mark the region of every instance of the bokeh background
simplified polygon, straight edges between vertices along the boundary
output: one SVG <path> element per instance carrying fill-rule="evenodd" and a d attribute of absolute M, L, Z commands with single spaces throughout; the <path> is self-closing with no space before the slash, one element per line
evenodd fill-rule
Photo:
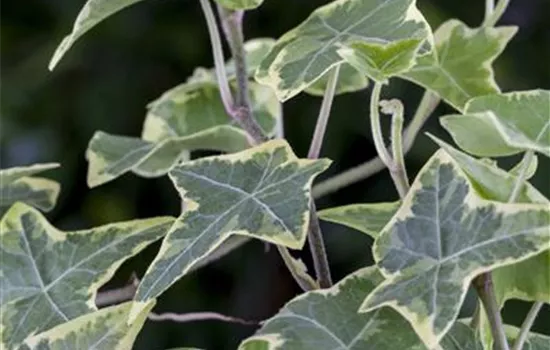
<path fill-rule="evenodd" d="M 61 162 L 63 167 L 47 174 L 62 183 L 62 192 L 57 208 L 47 215 L 55 225 L 64 229 L 82 229 L 111 222 L 162 215 L 177 215 L 179 210 L 178 196 L 166 177 L 148 180 L 129 174 L 93 190 L 88 189 L 85 181 L 87 166 L 84 154 L 88 142 L 95 130 L 135 136 L 140 134 L 146 104 L 168 89 L 184 81 L 197 66 L 212 66 L 212 60 L 205 23 L 197 0 L 148 0 L 133 6 L 108 19 L 83 37 L 68 54 L 54 72 L 48 72 L 47 64 L 57 44 L 68 31 L 85 0 L 3 0 L 1 4 L 1 87 L 0 162 L 2 168 L 39 162 L 54 161 Z M 185 277 L 161 297 L 156 307 L 157 312 L 215 311 L 252 320 L 264 319 L 275 313 L 287 301 L 300 292 L 283 265 L 275 249 L 266 250 L 263 243 L 253 241 L 214 263 Z M 519 25 L 520 30 L 495 65 L 497 80 L 503 91 L 550 88 L 550 0 L 513 0 L 501 21 L 502 25 Z M 320 178 L 326 178 L 374 157 L 375 153 L 368 125 L 368 90 L 336 97 L 322 155 L 334 160 L 333 166 Z M 254 332 L 254 327 L 208 321 L 181 324 L 148 321 L 135 344 L 136 349 L 163 349 L 183 345 L 209 349 L 234 349 L 240 340 Z M 304 20 L 314 8 L 328 2 L 310 0 L 288 1 L 266 0 L 262 7 L 247 14 L 245 20 L 245 37 L 278 37 Z M 372 240 L 361 233 L 332 224 L 322 224 L 334 279 L 338 280 L 354 270 L 372 263 L 370 248 Z M 286 136 L 299 156 L 306 155 L 321 99 L 302 94 L 284 105 Z M 388 174 L 384 172 L 318 200 L 318 208 L 362 202 L 388 201 L 398 198 Z M 479 0 L 445 1 L 419 0 L 419 6 L 434 29 L 449 17 L 457 17 L 472 27 L 482 21 L 484 4 Z M 140 277 L 158 249 L 158 243 L 125 264 L 106 288 L 125 285 L 134 270 Z M 406 117 L 410 119 L 423 91 L 410 83 L 395 80 L 383 95 L 402 98 L 406 107 Z M 421 134 L 406 161 L 412 177 L 437 148 L 427 137 Z M 550 165 L 547 159 L 541 159 L 538 173 L 532 181 L 546 196 L 550 195 Z M 511 302 L 505 307 L 504 320 L 519 326 L 529 306 L 523 302 Z M 448 140 L 436 117 L 453 111 L 449 106 L 441 105 L 423 129 Z M 550 313 L 547 307 L 539 316 L 535 330 L 550 334 Z M 514 157 L 500 161 L 501 166 L 509 167 L 518 159 Z M 471 297 L 463 310 L 464 316 L 472 311 Z M 300 256 L 310 264 L 310 257 L 305 253 Z"/>

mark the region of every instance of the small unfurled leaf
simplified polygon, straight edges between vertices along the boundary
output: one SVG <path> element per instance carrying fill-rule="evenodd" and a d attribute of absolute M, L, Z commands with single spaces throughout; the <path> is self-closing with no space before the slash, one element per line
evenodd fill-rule
<path fill-rule="evenodd" d="M 196 81 L 181 85 L 169 91 L 149 106 L 149 112 L 146 118 L 141 139 L 130 137 L 112 135 L 102 132 L 97 132 L 90 142 L 86 155 L 89 163 L 88 176 L 88 186 L 94 187 L 109 181 L 129 171 L 144 177 L 154 177 L 164 175 L 190 151 L 201 149 L 234 152 L 248 148 L 250 144 L 247 135 L 226 113 L 220 98 L 218 87 L 215 82 L 206 80 L 202 82 Z M 250 86 L 253 111 L 261 127 L 270 135 L 274 133 L 275 120 L 280 117 L 281 111 L 280 105 L 270 88 L 254 83 Z"/>
<path fill-rule="evenodd" d="M 506 45 L 517 31 L 517 27 L 484 27 L 473 29 L 469 28 L 461 22 L 453 19 L 446 22 L 435 32 L 435 55 L 425 55 L 417 59 L 416 65 L 402 76 L 434 92 L 453 107 L 461 111 L 468 100 L 474 97 L 499 92 L 499 89 L 494 79 L 494 74 L 491 64 L 502 52 Z"/>
<path fill-rule="evenodd" d="M 445 151 L 439 150 L 428 162 L 420 172 L 397 213 L 385 227 L 376 240 L 373 249 L 375 260 L 387 279 L 368 296 L 360 310 L 367 312 L 389 305 L 402 314 L 410 323 L 427 346 L 431 348 L 439 342 L 456 319 L 471 280 L 480 273 L 525 260 L 544 251 L 550 243 L 548 228 L 550 224 L 550 207 L 543 204 L 509 204 L 481 199 L 468 177 Z"/>
<path fill-rule="evenodd" d="M 338 50 L 338 54 L 359 71 L 363 73 L 373 80 L 380 82 L 384 82 L 391 77 L 404 72 L 411 68 L 415 62 L 415 57 L 423 41 L 419 39 L 406 39 L 385 44 L 364 42 L 354 42 Z"/>
<path fill-rule="evenodd" d="M 244 341 L 238 349 L 243 350 L 263 349 L 268 350 L 282 349 L 286 350 L 363 349 L 411 349 L 422 350 L 426 349 L 410 326 L 397 312 L 387 307 L 368 313 L 358 313 L 357 311 L 363 300 L 364 296 L 372 291 L 384 279 L 375 267 L 368 267 L 357 271 L 345 278 L 337 284 L 329 289 L 312 291 L 298 296 L 284 306 L 276 315 L 264 322 L 262 326 L 255 335 Z"/>
<path fill-rule="evenodd" d="M 340 69 L 335 91 L 335 95 L 343 94 L 358 91 L 364 89 L 368 86 L 369 82 L 367 77 L 352 66 L 346 63 L 342 63 Z M 328 71 L 306 88 L 304 92 L 314 96 L 324 96 L 331 71 Z"/>
<path fill-rule="evenodd" d="M 242 10 L 251 9 L 255 8 L 259 6 L 263 3 L 263 0 L 215 0 L 217 3 L 226 8 L 227 8 L 235 10 Z"/>
<path fill-rule="evenodd" d="M 49 64 L 49 69 L 53 70 L 63 56 L 79 38 L 93 27 L 108 17 L 129 6 L 143 0 L 88 0 L 78 15 L 75 22 L 71 33 L 63 39 L 57 48 Z"/>
<path fill-rule="evenodd" d="M 347 226 L 367 234 L 375 239 L 379 233 L 390 220 L 400 207 L 401 202 L 363 204 L 355 204 L 327 209 L 318 212 L 319 218 L 323 220 L 340 224 Z"/>
<path fill-rule="evenodd" d="M 58 163 L 47 163 L 21 167 L 16 167 L 0 170 L 0 218 L 11 205 L 17 202 L 23 202 L 44 211 L 49 211 L 54 207 L 60 190 L 60 186 L 57 182 L 47 179 L 36 177 L 32 177 L 32 175 L 45 171 L 59 167 Z"/>
<path fill-rule="evenodd" d="M 77 317 L 96 310 L 94 303 L 96 293 L 99 287 L 110 279 L 120 264 L 142 250 L 150 243 L 162 237 L 168 230 L 174 219 L 166 217 L 117 223 L 82 231 L 64 232 L 56 229 L 36 210 L 24 204 L 16 203 L 6 214 L 0 223 L 0 253 L 2 257 L 0 268 L 0 345 L 10 349 L 16 346 L 29 336 L 46 330 Z"/>
<path fill-rule="evenodd" d="M 527 166 L 527 170 L 525 173 L 525 179 L 527 180 L 533 177 L 535 174 L 537 170 L 538 166 L 538 157 L 535 155 L 532 156 L 530 162 Z M 526 160 L 529 160 L 524 157 L 520 162 L 516 164 L 513 168 L 509 170 L 510 174 L 517 177 L 519 174 Z"/>
<path fill-rule="evenodd" d="M 422 49 L 423 53 L 431 50 L 431 33 L 429 25 L 416 7 L 416 0 L 398 0 L 381 2 L 376 0 L 337 0 L 314 11 L 307 20 L 281 37 L 261 64 L 255 75 L 260 82 L 272 86 L 281 101 L 285 101 L 301 92 L 335 66 L 345 61 L 337 52 L 343 45 L 359 41 L 369 43 L 387 44 L 406 39 L 417 39 L 421 41 L 428 39 Z"/>
<path fill-rule="evenodd" d="M 466 151 L 475 155 L 496 157 L 509 155 L 531 150 L 539 152 L 550 158 L 550 91 L 544 90 L 525 91 L 481 96 L 468 101 L 464 111 L 464 115 L 452 115 L 441 118 L 442 124 L 453 137 L 456 143 Z"/>
<path fill-rule="evenodd" d="M 139 301 L 146 301 L 159 295 L 188 271 L 194 265 L 210 253 L 232 234 L 251 236 L 266 241 L 296 249 L 301 249 L 305 241 L 309 220 L 311 183 L 316 176 L 327 168 L 330 163 L 327 159 L 316 160 L 298 159 L 284 140 L 274 140 L 239 153 L 205 158 L 183 164 L 174 168 L 169 175 L 182 197 L 186 209 L 177 220 L 165 239 L 157 256 L 140 283 L 135 299 Z"/>
<path fill-rule="evenodd" d="M 95 349 L 126 350 L 131 349 L 133 344 L 147 317 L 155 302 L 151 301 L 143 310 L 142 312 L 132 323 L 128 324 L 128 315 L 133 302 L 129 302 L 95 311 L 76 318 L 30 338 L 25 343 L 22 349 L 35 349 L 46 350 L 69 349 Z"/>

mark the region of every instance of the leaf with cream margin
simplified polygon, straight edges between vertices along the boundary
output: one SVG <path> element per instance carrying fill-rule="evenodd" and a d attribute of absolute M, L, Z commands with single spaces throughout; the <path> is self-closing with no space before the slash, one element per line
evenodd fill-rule
<path fill-rule="evenodd" d="M 533 177 L 535 174 L 537 170 L 538 166 L 538 159 L 537 155 L 533 155 L 527 168 L 525 175 L 525 179 L 529 179 Z M 528 160 L 524 156 L 514 167 L 509 170 L 509 173 L 517 177 L 523 167 L 524 163 Z"/>
<path fill-rule="evenodd" d="M 226 8 L 234 10 L 248 10 L 253 9 L 260 6 L 263 2 L 263 0 L 215 0 L 218 4 Z"/>
<path fill-rule="evenodd" d="M 57 48 L 48 66 L 49 70 L 53 70 L 58 63 L 65 54 L 80 37 L 100 22 L 125 8 L 143 0 L 88 0 L 79 13 L 73 26 L 72 32 L 64 38 Z"/>
<path fill-rule="evenodd" d="M 484 350 L 482 343 L 478 339 L 474 329 L 465 324 L 461 322 L 455 322 L 455 323 L 440 342 L 439 347 L 433 349 L 450 350 Z"/>
<path fill-rule="evenodd" d="M 506 156 L 531 150 L 550 157 L 550 90 L 532 90 L 482 96 L 470 100 L 466 105 L 464 115 L 450 115 L 442 118 L 441 123 L 461 148 L 474 155 L 494 157 Z"/>
<path fill-rule="evenodd" d="M 109 280 L 122 263 L 142 250 L 149 244 L 162 237 L 169 229 L 175 219 L 169 217 L 137 220 L 112 224 L 81 231 L 64 232 L 56 229 L 36 210 L 22 203 L 16 203 L 6 214 L 0 223 L 0 252 L 2 259 L 0 270 L 0 346 L 9 349 L 15 347 L 28 337 L 80 316 L 96 310 L 94 302 L 98 288 Z"/>
<path fill-rule="evenodd" d="M 387 279 L 368 296 L 360 310 L 368 313 L 383 306 L 391 306 L 406 318 L 429 348 L 439 343 L 456 319 L 471 280 L 480 273 L 525 260 L 542 252 L 550 243 L 547 231 L 550 224 L 550 207 L 540 204 L 509 204 L 481 199 L 468 177 L 445 151 L 439 150 L 425 165 L 415 180 L 400 209 L 382 231 L 373 246 L 373 254 L 380 269 Z"/>
<path fill-rule="evenodd" d="M 37 349 L 44 350 L 71 349 L 85 349 L 89 350 L 98 349 L 121 350 L 131 349 L 134 342 L 139 332 L 147 319 L 148 314 L 155 304 L 154 300 L 149 303 L 132 323 L 128 324 L 128 314 L 132 306 L 132 302 L 128 302 L 89 313 L 81 316 L 59 325 L 47 331 L 29 338 L 21 348 L 23 350 Z"/>
<path fill-rule="evenodd" d="M 335 95 L 339 95 L 362 90 L 369 86 L 368 78 L 348 63 L 343 63 L 341 64 L 335 91 Z M 315 96 L 324 96 L 331 72 L 329 71 L 316 80 L 303 91 L 306 93 Z"/>
<path fill-rule="evenodd" d="M 346 277 L 333 287 L 323 290 L 310 291 L 295 298 L 286 304 L 276 315 L 265 321 L 255 335 L 245 340 L 240 346 L 239 350 L 266 349 L 272 350 L 279 349 L 291 350 L 358 349 L 412 349 L 425 350 L 425 347 L 405 319 L 391 308 L 384 308 L 368 313 L 357 313 L 365 295 L 369 294 L 384 279 L 374 266 L 359 270 Z"/>
<path fill-rule="evenodd" d="M 396 202 L 382 203 L 354 204 L 331 208 L 319 211 L 318 215 L 321 220 L 335 223 L 350 227 L 359 231 L 367 234 L 375 240 L 379 233 L 390 220 L 400 207 L 401 201 Z"/>
<path fill-rule="evenodd" d="M 337 53 L 358 70 L 377 82 L 385 82 L 391 77 L 409 70 L 414 64 L 417 53 L 422 43 L 422 40 L 416 39 L 404 39 L 386 44 L 362 42 L 354 42 L 338 50 Z"/>
<path fill-rule="evenodd" d="M 484 27 L 473 29 L 469 28 L 462 22 L 452 19 L 441 25 L 435 32 L 435 54 L 418 57 L 416 65 L 401 76 L 406 79 L 418 84 L 427 89 L 434 92 L 457 110 L 462 111 L 467 101 L 474 97 L 498 92 L 500 91 L 495 81 L 492 66 L 493 61 L 502 53 L 505 47 L 517 31 L 517 27 Z"/>
<path fill-rule="evenodd" d="M 244 151 L 228 155 L 209 157 L 185 163 L 174 168 L 169 175 L 184 201 L 186 209 L 176 221 L 164 240 L 157 256 L 143 277 L 136 293 L 135 300 L 141 302 L 157 297 L 227 239 L 231 235 L 245 235 L 294 249 L 302 249 L 307 235 L 311 195 L 311 184 L 314 178 L 329 166 L 330 161 L 323 159 L 318 160 L 298 159 L 286 141 L 282 140 L 274 140 Z"/>
<path fill-rule="evenodd" d="M 261 83 L 271 86 L 276 92 L 279 99 L 285 101 L 298 94 L 319 79 L 333 67 L 343 63 L 344 59 L 337 52 L 343 45 L 359 41 L 369 43 L 387 44 L 401 40 L 410 39 L 427 40 L 420 53 L 431 51 L 431 31 L 428 24 L 416 6 L 416 0 L 397 0 L 391 1 L 369 0 L 336 0 L 314 11 L 304 22 L 281 37 L 261 64 L 256 73 L 256 79 Z"/>
<path fill-rule="evenodd" d="M 44 211 L 50 211 L 55 205 L 60 189 L 60 185 L 56 182 L 48 179 L 31 176 L 60 166 L 56 163 L 45 163 L 43 164 L 36 164 L 28 166 L 8 168 L 0 170 L 0 217 L 4 214 L 12 204 L 19 202 L 23 202 Z"/>
<path fill-rule="evenodd" d="M 250 146 L 247 134 L 228 117 L 221 100 L 218 88 L 214 81 L 204 80 L 183 84 L 167 92 L 159 99 L 151 104 L 143 128 L 142 138 L 111 135 L 103 132 L 96 132 L 89 145 L 86 154 L 89 163 L 88 174 L 88 186 L 94 187 L 112 180 L 130 171 L 144 177 L 155 177 L 164 175 L 182 159 L 191 150 L 210 150 L 232 152 L 243 150 Z M 253 111 L 260 125 L 269 135 L 273 135 L 277 118 L 281 115 L 281 106 L 270 88 L 253 83 L 250 88 Z"/>

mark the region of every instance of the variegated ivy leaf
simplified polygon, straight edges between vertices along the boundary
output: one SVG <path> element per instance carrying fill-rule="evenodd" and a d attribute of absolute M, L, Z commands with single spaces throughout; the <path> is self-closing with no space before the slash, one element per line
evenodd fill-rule
<path fill-rule="evenodd" d="M 400 207 L 401 201 L 388 203 L 358 204 L 347 205 L 323 210 L 318 213 L 319 218 L 323 220 L 344 225 L 365 233 L 375 239 L 379 233 L 390 220 Z"/>
<path fill-rule="evenodd" d="M 550 90 L 533 90 L 500 94 L 496 94 L 478 97 L 468 101 L 463 115 L 451 115 L 442 118 L 441 122 L 459 146 L 470 153 L 481 156 L 505 156 L 531 150 L 539 152 L 550 158 Z"/>
<path fill-rule="evenodd" d="M 45 171 L 59 167 L 58 163 L 46 163 L 44 164 L 36 164 L 29 166 L 8 168 L 0 170 L 0 216 L 2 216 L 11 205 L 16 202 L 23 202 L 45 211 L 51 210 L 55 205 L 60 189 L 60 185 L 56 182 L 51 180 L 38 177 L 32 177 L 32 175 Z"/>
<path fill-rule="evenodd" d="M 264 322 L 256 334 L 242 343 L 239 350 L 266 349 L 272 350 L 281 349 L 290 350 L 357 349 L 426 349 L 418 337 L 407 322 L 396 312 L 390 308 L 384 308 L 368 313 L 358 313 L 357 311 L 363 300 L 364 296 L 368 294 L 384 279 L 375 267 L 369 267 L 357 271 L 345 278 L 337 284 L 329 289 L 312 291 L 298 296 L 284 306 L 276 315 Z"/>
<path fill-rule="evenodd" d="M 416 55 L 423 40 L 415 39 L 407 39 L 392 42 L 386 44 L 363 42 L 354 42 L 338 50 L 337 53 L 358 70 L 374 80 L 380 82 L 384 82 L 391 77 L 408 70 L 414 65 Z"/>
<path fill-rule="evenodd" d="M 136 337 L 146 321 L 149 312 L 156 302 L 152 301 L 143 309 L 143 311 L 132 323 L 128 324 L 128 315 L 133 302 L 129 302 L 95 311 L 76 318 L 30 338 L 25 343 L 22 349 L 35 349 L 46 350 L 69 349 L 85 349 L 89 350 L 98 349 L 121 350 L 131 349 Z"/>
<path fill-rule="evenodd" d="M 423 48 L 423 53 L 431 49 L 431 32 L 428 24 L 416 7 L 415 0 L 397 0 L 391 1 L 369 0 L 337 0 L 314 11 L 305 22 L 283 35 L 263 61 L 256 73 L 256 78 L 261 82 L 274 88 L 280 100 L 284 101 L 300 93 L 335 66 L 345 61 L 337 52 L 342 46 L 357 41 L 388 44 L 400 40 L 410 39 L 429 40 Z"/>
<path fill-rule="evenodd" d="M 537 170 L 538 166 L 538 157 L 534 154 L 532 158 L 531 156 L 530 162 L 527 166 L 527 169 L 525 173 L 525 179 L 529 179 L 533 177 L 535 174 Z M 513 168 L 509 170 L 510 174 L 517 176 L 520 174 L 521 169 L 522 169 L 525 162 L 529 160 L 524 157 L 523 157 L 521 161 L 516 164 Z"/>
<path fill-rule="evenodd" d="M 64 232 L 56 229 L 36 210 L 22 203 L 16 203 L 6 214 L 0 223 L 0 252 L 2 259 L 0 270 L 0 347 L 13 348 L 29 336 L 46 330 L 77 317 L 96 310 L 94 303 L 96 293 L 99 287 L 110 279 L 120 264 L 143 249 L 150 243 L 160 238 L 166 233 L 174 219 L 166 217 L 117 223 L 82 231 Z"/>
<path fill-rule="evenodd" d="M 468 100 L 474 97 L 499 92 L 499 89 L 494 79 L 494 74 L 491 64 L 502 52 L 509 41 L 517 31 L 517 27 L 500 27 L 496 28 L 486 27 L 471 29 L 461 22 L 453 19 L 446 22 L 435 32 L 435 54 L 419 57 L 415 66 L 407 72 L 401 75 L 406 79 L 410 80 L 435 93 L 452 106 L 461 111 Z"/>
<path fill-rule="evenodd" d="M 410 323 L 428 347 L 433 347 L 440 341 L 456 319 L 470 282 L 477 274 L 527 259 L 540 253 L 550 245 L 548 230 L 550 223 L 550 207 L 540 204 L 508 204 L 482 199 L 476 192 L 468 177 L 445 151 L 439 150 L 428 162 L 420 172 L 397 213 L 385 227 L 375 242 L 373 249 L 375 260 L 387 279 L 368 296 L 361 308 L 365 313 L 385 306 L 390 306 L 400 312 Z"/>
<path fill-rule="evenodd" d="M 262 4 L 263 0 L 215 0 L 218 4 L 226 8 L 227 8 L 235 10 L 243 10 L 256 8 Z"/>
<path fill-rule="evenodd" d="M 169 174 L 185 203 L 186 209 L 177 220 L 165 239 L 157 256 L 143 278 L 138 288 L 135 299 L 142 302 L 158 296 L 196 264 L 210 253 L 231 235 L 236 234 L 249 236 L 295 249 L 301 249 L 305 240 L 309 222 L 310 188 L 314 177 L 327 168 L 330 163 L 327 159 L 316 160 L 298 159 L 284 140 L 274 140 L 239 153 L 227 155 L 204 158 L 177 166 Z"/>
<path fill-rule="evenodd" d="M 518 263 L 495 269 L 492 273 L 494 289 L 498 304 L 502 306 L 506 300 L 513 298 L 529 301 L 537 301 L 550 302 L 550 277 L 547 272 L 550 265 L 550 249 L 537 255 Z M 435 142 L 444 149 L 471 179 L 476 190 L 485 199 L 506 202 L 512 193 L 517 177 L 504 170 L 474 158 L 453 148 L 448 144 L 432 136 Z M 550 203 L 543 195 L 530 184 L 526 183 L 520 192 L 517 203 L 532 203 L 546 205 Z"/>
<path fill-rule="evenodd" d="M 522 349 L 523 350 L 547 350 L 550 343 L 550 336 L 533 332 L 529 332 L 529 333 Z M 509 344 L 513 344 L 518 336 L 520 330 L 516 327 L 508 325 L 504 325 L 504 329 L 509 342 Z"/>
<path fill-rule="evenodd" d="M 95 187 L 131 171 L 141 176 L 152 177 L 164 175 L 190 151 L 200 149 L 233 152 L 248 148 L 250 144 L 246 133 L 228 117 L 221 100 L 216 82 L 204 80 L 181 85 L 169 91 L 151 105 L 144 124 L 142 138 L 137 138 L 112 135 L 102 132 L 97 132 L 90 142 L 86 155 L 89 163 L 88 176 L 88 186 Z M 268 87 L 253 83 L 250 87 L 253 111 L 261 127 L 270 135 L 274 133 L 275 120 L 280 117 L 281 107 L 275 96 Z"/>
<path fill-rule="evenodd" d="M 474 329 L 471 328 L 467 325 L 461 322 L 456 322 L 447 333 L 441 341 L 438 347 L 443 350 L 485 350 L 482 344 L 477 337 Z"/>
<path fill-rule="evenodd" d="M 71 33 L 63 39 L 57 48 L 49 64 L 49 69 L 53 70 L 58 63 L 65 54 L 79 38 L 93 27 L 108 17 L 129 6 L 143 0 L 88 0 L 78 15 L 75 22 Z"/>
<path fill-rule="evenodd" d="M 340 69 L 335 91 L 335 95 L 343 94 L 358 91 L 366 88 L 369 83 L 368 78 L 348 63 L 342 63 Z M 331 72 L 329 71 L 316 80 L 303 91 L 306 93 L 315 96 L 323 96 L 325 92 Z"/>

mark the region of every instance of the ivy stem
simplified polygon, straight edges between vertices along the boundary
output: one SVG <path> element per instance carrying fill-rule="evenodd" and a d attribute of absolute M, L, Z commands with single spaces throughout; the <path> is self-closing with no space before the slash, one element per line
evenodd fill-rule
<path fill-rule="evenodd" d="M 342 188 L 368 178 L 373 175 L 384 169 L 385 165 L 379 157 L 377 157 L 362 164 L 345 171 L 314 186 L 313 191 L 314 198 L 318 198 L 337 191 Z M 426 90 L 423 96 L 414 116 L 404 132 L 403 139 L 403 153 L 406 154 L 411 148 L 417 135 L 428 118 L 433 112 L 439 103 L 440 100 L 438 96 Z"/>
<path fill-rule="evenodd" d="M 314 201 L 312 200 L 310 206 L 310 223 L 308 235 L 308 241 L 311 252 L 318 283 L 321 288 L 327 288 L 332 286 L 332 281 L 328 259 L 317 213 Z M 339 73 L 340 66 L 335 66 L 331 72 L 327 84 L 324 95 L 308 154 L 308 158 L 315 159 L 319 157 L 331 110 L 332 104 L 335 94 Z"/>
<path fill-rule="evenodd" d="M 316 284 L 314 284 L 312 279 L 304 278 L 301 275 L 296 269 L 294 262 L 294 259 L 287 248 L 279 245 L 276 246 L 285 264 L 296 282 L 301 288 L 305 292 L 319 288 Z"/>
<path fill-rule="evenodd" d="M 537 300 L 533 305 L 529 311 L 527 316 L 522 324 L 520 331 L 516 340 L 513 346 L 512 350 L 521 350 L 526 340 L 530 330 L 536 318 L 544 303 Z"/>
<path fill-rule="evenodd" d="M 492 15 L 494 10 L 495 0 L 485 0 L 485 13 L 484 22 L 488 22 Z"/>
<path fill-rule="evenodd" d="M 384 101 L 380 101 L 380 95 L 383 83 L 377 81 L 373 88 L 370 104 L 370 121 L 371 129 L 376 150 L 380 158 L 389 171 L 395 186 L 401 198 L 405 197 L 409 189 L 409 184 L 406 173 L 404 161 L 401 137 L 403 122 L 403 106 L 398 100 Z M 385 144 L 383 137 L 380 121 L 380 106 L 383 113 L 393 114 L 392 119 L 392 148 L 393 158 Z"/>
<path fill-rule="evenodd" d="M 339 74 L 340 67 L 339 65 L 334 67 L 330 73 L 320 110 L 315 129 L 308 154 L 308 158 L 312 159 L 316 159 L 319 157 L 321 148 L 329 119 L 333 100 L 335 95 L 336 88 Z"/>
<path fill-rule="evenodd" d="M 507 8 L 510 2 L 510 0 L 499 0 L 494 8 L 490 16 L 486 15 L 485 19 L 483 23 L 483 27 L 491 27 L 495 26 L 495 25 L 502 16 Z"/>

